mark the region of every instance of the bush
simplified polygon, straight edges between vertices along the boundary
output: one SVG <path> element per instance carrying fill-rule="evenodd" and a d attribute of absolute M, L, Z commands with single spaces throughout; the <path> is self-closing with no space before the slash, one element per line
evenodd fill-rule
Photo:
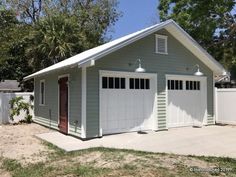
<path fill-rule="evenodd" d="M 24 116 L 24 121 L 28 123 L 31 123 L 32 121 L 32 115 L 30 113 L 30 107 L 32 110 L 33 106 L 31 103 L 32 99 L 30 99 L 30 103 L 24 101 L 23 97 L 21 95 L 20 97 L 16 97 L 11 99 L 9 102 L 11 110 L 10 111 L 10 118 L 13 122 L 14 120 L 14 116 L 19 116 L 21 111 L 25 111 L 26 113 L 25 118 Z"/>

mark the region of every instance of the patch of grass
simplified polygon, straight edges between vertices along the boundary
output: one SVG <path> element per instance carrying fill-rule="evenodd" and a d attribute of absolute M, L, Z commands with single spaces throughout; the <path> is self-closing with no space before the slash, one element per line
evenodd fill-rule
<path fill-rule="evenodd" d="M 13 177 L 41 177 L 49 173 L 54 170 L 52 167 L 46 167 L 44 163 L 42 163 L 32 164 L 26 167 L 22 167 L 20 163 L 15 160 L 9 159 L 4 159 L 2 164 L 3 168 L 10 172 L 11 173 Z"/>
<path fill-rule="evenodd" d="M 66 174 L 72 174 L 78 176 L 87 177 L 91 177 L 104 175 L 111 171 L 110 169 L 102 168 L 95 168 L 91 166 L 77 165 L 73 166 L 69 168 L 66 168 L 65 173 Z"/>
<path fill-rule="evenodd" d="M 44 141 L 41 143 L 49 148 L 47 149 L 53 150 L 56 154 L 61 155 L 65 154 L 67 152 L 65 151 L 64 150 L 59 148 L 51 143 Z"/>
<path fill-rule="evenodd" d="M 126 170 L 135 170 L 137 167 L 135 165 L 125 164 L 122 168 Z"/>
<path fill-rule="evenodd" d="M 20 168 L 21 168 L 21 164 L 15 160 L 9 159 L 2 159 L 2 167 L 6 169 L 6 170 L 11 172 Z"/>

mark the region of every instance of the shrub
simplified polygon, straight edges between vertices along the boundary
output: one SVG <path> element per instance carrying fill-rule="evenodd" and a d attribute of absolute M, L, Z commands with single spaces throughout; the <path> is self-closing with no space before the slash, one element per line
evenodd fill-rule
<path fill-rule="evenodd" d="M 30 103 L 24 101 L 23 97 L 21 95 L 20 97 L 16 97 L 11 99 L 9 102 L 11 110 L 10 111 L 10 118 L 13 122 L 14 120 L 14 116 L 19 116 L 21 111 L 25 111 L 26 113 L 25 117 L 24 118 L 25 122 L 30 123 L 32 122 L 32 115 L 30 113 L 30 107 L 32 110 L 33 106 L 31 103 L 32 99 L 30 99 Z"/>

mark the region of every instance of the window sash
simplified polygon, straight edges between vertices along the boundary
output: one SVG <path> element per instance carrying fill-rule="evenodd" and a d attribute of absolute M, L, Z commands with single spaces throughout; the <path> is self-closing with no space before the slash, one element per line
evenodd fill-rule
<path fill-rule="evenodd" d="M 39 102 L 40 100 L 39 104 L 41 105 L 45 105 L 45 80 L 41 80 L 40 83 L 40 99 Z"/>

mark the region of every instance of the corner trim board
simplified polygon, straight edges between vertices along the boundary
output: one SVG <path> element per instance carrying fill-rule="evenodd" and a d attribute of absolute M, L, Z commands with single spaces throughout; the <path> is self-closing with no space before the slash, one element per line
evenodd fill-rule
<path fill-rule="evenodd" d="M 87 76 L 86 67 L 82 67 L 82 73 L 81 78 L 82 76 L 81 80 L 82 84 L 81 83 L 82 87 L 82 101 L 81 108 L 82 106 L 81 116 L 82 120 L 81 118 L 81 138 L 86 138 L 86 116 L 87 116 L 86 112 L 87 92 Z"/>

